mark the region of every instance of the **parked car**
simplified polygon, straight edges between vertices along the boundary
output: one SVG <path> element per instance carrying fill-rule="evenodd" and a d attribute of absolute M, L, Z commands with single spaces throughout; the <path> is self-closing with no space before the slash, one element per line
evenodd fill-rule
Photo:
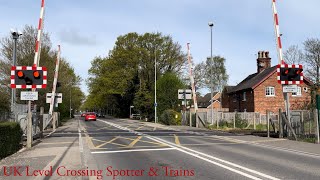
<path fill-rule="evenodd" d="M 96 116 L 97 118 L 96 113 L 92 112 L 88 112 L 87 114 L 86 112 L 85 121 L 96 121 Z"/>
<path fill-rule="evenodd" d="M 97 117 L 101 117 L 104 118 L 106 116 L 101 113 L 96 113 Z"/>
<path fill-rule="evenodd" d="M 85 117 L 86 116 L 86 112 L 83 112 L 81 115 L 81 117 Z"/>

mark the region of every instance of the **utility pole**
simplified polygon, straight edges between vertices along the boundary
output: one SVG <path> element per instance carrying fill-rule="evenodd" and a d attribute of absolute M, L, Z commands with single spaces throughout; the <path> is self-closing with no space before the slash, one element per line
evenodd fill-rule
<path fill-rule="evenodd" d="M 71 104 L 72 102 L 72 95 L 71 91 L 72 87 L 72 83 L 71 82 L 70 93 L 70 120 L 72 117 L 72 112 L 71 114 L 72 108 Z"/>
<path fill-rule="evenodd" d="M 213 76 L 212 67 L 209 69 L 211 69 L 210 76 L 211 86 L 210 90 L 211 88 L 211 97 L 210 101 L 211 105 L 211 122 L 213 122 Z M 209 22 L 208 24 L 210 28 L 211 32 L 211 63 L 213 63 L 212 48 L 212 34 L 213 22 Z"/>
<path fill-rule="evenodd" d="M 14 41 L 13 56 L 13 64 L 11 65 L 16 66 L 17 64 L 16 60 L 17 48 L 17 41 L 22 34 L 18 31 L 11 30 L 12 37 Z M 16 90 L 17 89 L 13 88 L 11 90 L 11 106 L 12 118 L 15 122 L 16 120 L 16 115 L 15 111 L 16 101 Z"/>
<path fill-rule="evenodd" d="M 155 123 L 157 123 L 157 103 L 156 94 L 157 96 L 156 91 L 156 77 L 157 73 L 156 62 L 157 58 L 156 60 L 156 49 L 154 53 L 155 55 L 155 66 L 154 64 L 155 68 L 155 81 L 154 79 L 155 83 L 155 93 L 154 91 L 155 97 L 155 105 L 154 103 L 155 109 Z"/>

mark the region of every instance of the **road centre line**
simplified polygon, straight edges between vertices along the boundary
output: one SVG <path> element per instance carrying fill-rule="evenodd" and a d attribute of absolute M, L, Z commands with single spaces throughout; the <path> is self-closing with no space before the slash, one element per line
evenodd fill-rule
<path fill-rule="evenodd" d="M 170 150 L 174 150 L 177 148 L 172 148 L 172 147 L 170 148 L 166 148 L 150 149 L 137 149 L 125 150 L 109 151 L 95 151 L 90 153 L 95 154 L 103 154 L 116 153 L 131 152 L 136 152 L 151 151 L 163 151 Z"/>
<path fill-rule="evenodd" d="M 170 142 L 157 137 L 146 135 L 144 136 L 148 138 L 149 139 L 154 140 L 154 141 L 166 144 L 170 147 L 175 148 L 179 151 L 197 158 L 208 162 L 210 163 L 229 170 L 254 180 L 260 180 L 261 178 L 256 177 L 249 174 L 225 165 L 223 165 L 226 164 L 254 174 L 270 179 L 275 180 L 279 180 L 278 178 L 259 172 L 242 166 L 216 157 L 197 151 L 186 147 L 180 146 L 178 146 Z M 113 123 L 105 121 L 101 121 L 107 124 L 112 125 L 119 128 L 119 129 L 126 130 L 130 130 L 127 128 L 125 128 Z M 217 162 L 215 161 L 219 161 L 223 163 L 225 163 L 223 164 Z M 202 157 L 203 156 L 208 157 L 206 158 Z M 210 159 L 214 159 L 212 160 L 211 161 Z M 211 158 L 209 159 L 207 159 L 207 158 Z"/>

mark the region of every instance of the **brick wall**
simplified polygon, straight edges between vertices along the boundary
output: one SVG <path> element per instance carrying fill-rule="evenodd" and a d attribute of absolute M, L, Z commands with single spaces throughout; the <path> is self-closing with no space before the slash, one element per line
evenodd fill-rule
<path fill-rule="evenodd" d="M 235 94 L 230 94 L 229 97 L 229 110 L 230 112 L 234 112 L 235 110 L 239 112 L 245 112 L 243 111 L 249 112 L 253 112 L 254 110 L 254 93 L 251 91 L 253 90 L 247 90 L 239 92 L 238 92 Z M 246 96 L 245 100 L 244 98 L 244 93 L 245 91 Z M 234 96 L 234 95 L 236 95 L 236 100 Z"/>
<path fill-rule="evenodd" d="M 284 110 L 285 105 L 284 103 L 284 99 L 282 91 L 282 85 L 278 84 L 276 72 L 275 73 L 257 87 L 254 90 L 254 110 L 255 112 L 259 112 L 263 114 L 265 114 L 266 110 L 270 110 L 274 112 L 278 112 L 278 109 L 281 108 Z M 306 104 L 310 103 L 310 91 L 309 89 L 306 93 L 303 89 L 303 87 L 309 87 L 305 84 L 301 84 L 303 85 L 298 85 L 298 87 L 301 87 L 301 96 L 292 96 L 290 92 L 289 95 L 291 109 L 302 109 Z M 265 93 L 265 89 L 267 86 L 271 86 L 275 87 L 275 96 L 266 97 Z"/>

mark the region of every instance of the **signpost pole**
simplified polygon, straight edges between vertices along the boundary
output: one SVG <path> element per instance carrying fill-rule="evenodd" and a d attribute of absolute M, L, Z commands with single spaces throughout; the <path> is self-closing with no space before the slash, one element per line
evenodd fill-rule
<path fill-rule="evenodd" d="M 32 119 L 31 104 L 31 100 L 29 100 L 28 103 L 28 111 L 27 126 L 27 148 L 31 148 L 32 146 Z"/>
<path fill-rule="evenodd" d="M 187 107 L 186 94 L 186 89 L 184 89 L 184 114 L 183 121 L 185 124 L 186 120 L 186 111 Z"/>

